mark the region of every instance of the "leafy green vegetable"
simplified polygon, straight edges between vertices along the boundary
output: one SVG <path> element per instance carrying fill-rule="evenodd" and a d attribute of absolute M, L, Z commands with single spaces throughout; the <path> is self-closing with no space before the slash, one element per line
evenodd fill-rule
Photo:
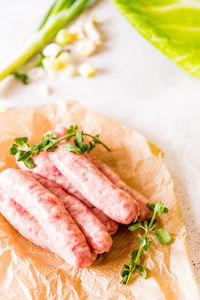
<path fill-rule="evenodd" d="M 168 211 L 164 206 L 162 202 L 159 202 L 155 204 L 153 203 L 149 203 L 148 205 L 149 209 L 153 211 L 153 216 L 149 219 L 144 221 L 143 224 L 140 222 L 136 222 L 129 225 L 128 229 L 131 231 L 135 231 L 139 229 L 143 230 L 144 232 L 144 237 L 139 234 L 138 235 L 138 241 L 140 245 L 140 247 L 132 252 L 132 256 L 130 262 L 129 260 L 128 265 L 125 264 L 122 269 L 121 275 L 122 277 L 121 284 L 128 284 L 131 278 L 132 274 L 138 271 L 141 276 L 141 277 L 146 278 L 147 276 L 147 269 L 143 266 L 140 263 L 140 259 L 143 253 L 143 251 L 148 251 L 149 248 L 152 242 L 150 239 L 149 234 L 150 232 L 155 233 L 155 235 L 158 241 L 162 244 L 169 244 L 171 241 L 171 237 L 169 233 L 165 230 L 163 229 L 159 229 L 155 231 L 157 225 L 155 225 L 156 221 L 156 217 L 159 216 Z"/>
<path fill-rule="evenodd" d="M 0 72 L 0 81 L 9 75 L 14 74 L 18 78 L 25 84 L 29 83 L 28 82 L 28 77 L 22 72 L 18 70 L 22 66 L 32 57 L 38 52 L 54 38 L 59 30 L 61 29 L 80 13 L 88 2 L 90 0 L 56 0 L 46 15 L 40 26 L 38 30 L 32 38 L 26 49 L 15 59 L 7 66 L 2 70 Z M 36 63 L 40 64 L 43 63 L 41 59 Z"/>
<path fill-rule="evenodd" d="M 200 78 L 200 20 L 199 16 L 200 12 L 200 4 L 199 0 L 141 0 L 113 0 L 121 12 L 132 25 L 150 42 L 182 68 L 196 78 Z"/>
<path fill-rule="evenodd" d="M 82 154 L 87 151 L 90 152 L 97 144 L 101 144 L 107 151 L 110 151 L 109 147 L 102 142 L 99 138 L 99 134 L 94 136 L 83 131 L 78 131 L 78 125 L 72 126 L 66 131 L 66 135 L 60 138 L 57 137 L 56 133 L 51 133 L 44 135 L 40 143 L 35 145 L 29 146 L 27 137 L 19 137 L 14 139 L 14 143 L 8 151 L 9 154 L 14 155 L 17 161 L 23 161 L 26 166 L 30 169 L 34 167 L 34 163 L 32 157 L 38 154 L 43 151 L 52 152 L 56 149 L 59 143 L 64 140 L 68 141 L 73 138 L 73 143 L 68 143 L 62 147 L 66 151 L 74 152 L 78 154 Z M 83 136 L 87 136 L 93 139 L 86 144 L 83 139 Z"/>

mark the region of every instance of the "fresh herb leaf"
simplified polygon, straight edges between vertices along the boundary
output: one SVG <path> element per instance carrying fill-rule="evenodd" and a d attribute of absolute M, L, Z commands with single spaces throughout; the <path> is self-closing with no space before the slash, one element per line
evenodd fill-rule
<path fill-rule="evenodd" d="M 154 231 L 157 227 L 157 225 L 153 225 L 151 229 L 151 231 Z"/>
<path fill-rule="evenodd" d="M 12 155 L 16 155 L 16 154 L 18 151 L 18 146 L 15 144 L 11 145 L 13 146 L 8 150 L 8 153 Z"/>
<path fill-rule="evenodd" d="M 163 229 L 159 229 L 155 231 L 155 235 L 158 241 L 162 244 L 166 245 L 170 243 L 171 243 L 171 238 L 170 234 L 165 230 Z"/>
<path fill-rule="evenodd" d="M 156 221 L 157 223 L 156 216 L 163 214 L 164 212 L 168 212 L 168 209 L 164 207 L 163 203 L 161 202 L 156 203 L 158 204 L 150 203 L 148 204 L 149 209 L 153 211 L 153 216 L 142 223 L 141 222 L 137 222 L 129 225 L 128 229 L 131 231 L 135 231 L 140 228 L 140 229 L 144 230 L 144 237 L 140 234 L 138 234 L 138 241 L 140 245 L 138 249 L 135 249 L 132 253 L 131 259 L 128 263 L 128 265 L 124 265 L 122 271 L 122 279 L 120 283 L 123 284 L 128 284 L 130 281 L 132 274 L 136 271 L 138 271 L 143 278 L 147 278 L 147 269 L 143 266 L 140 263 L 141 257 L 145 250 L 147 252 L 152 242 L 150 239 L 150 233 L 155 234 L 156 237 L 161 244 L 169 244 L 171 241 L 171 237 L 169 233 L 165 230 L 163 229 L 154 230 L 157 228 Z"/>
<path fill-rule="evenodd" d="M 96 144 L 101 144 L 106 150 L 110 151 L 107 145 L 105 145 L 100 139 L 98 134 L 94 136 L 83 131 L 78 131 L 78 125 L 73 126 L 73 124 L 67 131 L 65 136 L 58 138 L 56 133 L 50 133 L 43 136 L 40 143 L 35 145 L 29 146 L 27 137 L 21 137 L 15 138 L 14 143 L 8 151 L 8 153 L 15 156 L 17 161 L 23 161 L 25 165 L 29 168 L 33 168 L 34 164 L 31 159 L 34 155 L 38 155 L 41 152 L 45 151 L 49 152 L 53 152 L 58 146 L 60 142 L 65 140 L 69 141 L 69 140 L 73 139 L 74 143 L 75 144 L 69 143 L 63 146 L 63 150 L 74 152 L 78 154 L 82 154 L 87 151 L 88 152 L 96 146 Z M 91 140 L 92 138 L 93 144 L 90 140 L 87 144 L 84 141 L 83 136 L 88 136 Z"/>
<path fill-rule="evenodd" d="M 123 277 L 129 274 L 130 269 L 129 265 L 124 264 L 123 268 L 122 269 L 121 276 Z"/>
<path fill-rule="evenodd" d="M 139 250 L 139 249 L 140 248 L 136 249 L 132 252 L 132 261 L 136 261 L 135 260 L 138 254 Z M 138 263 L 140 263 L 139 260 Z"/>
<path fill-rule="evenodd" d="M 29 151 L 19 150 L 16 154 L 16 160 L 19 161 L 24 161 L 30 157 L 31 153 L 31 151 Z"/>
<path fill-rule="evenodd" d="M 30 157 L 25 160 L 24 161 L 25 166 L 30 169 L 34 168 L 34 163 L 32 158 Z"/>
<path fill-rule="evenodd" d="M 149 202 L 147 205 L 149 209 L 149 210 L 154 211 L 155 205 L 155 203 L 153 203 Z"/>
<path fill-rule="evenodd" d="M 159 203 L 156 203 L 154 210 L 154 212 L 158 215 L 162 215 L 164 212 L 164 206 L 162 202 L 157 202 Z"/>
<path fill-rule="evenodd" d="M 26 144 L 28 140 L 28 138 L 26 137 L 17 137 L 19 138 L 15 138 L 14 140 L 17 145 L 24 146 L 24 144 Z"/>
<path fill-rule="evenodd" d="M 82 152 L 80 148 L 70 143 L 69 143 L 65 145 L 64 144 L 63 148 L 65 151 L 74 152 L 78 154 L 82 154 Z"/>
<path fill-rule="evenodd" d="M 141 265 L 136 265 L 136 269 L 137 269 L 141 276 L 141 277 L 146 278 L 147 276 L 147 269 L 145 268 Z"/>
<path fill-rule="evenodd" d="M 76 124 L 75 126 L 71 125 L 67 131 L 66 129 L 66 134 L 70 135 L 76 133 L 77 129 L 78 131 L 78 127 Z"/>
<path fill-rule="evenodd" d="M 128 284 L 128 275 L 124 275 L 126 276 L 123 276 L 122 280 L 119 282 L 122 284 Z"/>
<path fill-rule="evenodd" d="M 129 224 L 128 230 L 133 232 L 141 228 L 141 222 L 137 221 L 139 222 L 133 223 L 130 225 Z"/>
<path fill-rule="evenodd" d="M 86 150 L 87 152 L 87 144 L 84 143 L 83 138 L 83 131 L 78 131 L 80 132 L 76 132 L 76 137 L 74 141 L 77 147 L 81 149 L 81 150 L 83 154 Z"/>

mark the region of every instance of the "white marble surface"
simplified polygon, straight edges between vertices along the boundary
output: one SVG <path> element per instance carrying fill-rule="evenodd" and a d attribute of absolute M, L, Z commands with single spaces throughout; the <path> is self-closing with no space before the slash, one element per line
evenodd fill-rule
<path fill-rule="evenodd" d="M 90 108 L 135 128 L 164 151 L 166 164 L 174 179 L 178 197 L 186 223 L 189 237 L 190 251 L 198 279 L 200 278 L 200 186 L 199 182 L 200 160 L 200 82 L 186 74 L 157 50 L 135 31 L 131 26 L 120 14 L 109 0 L 100 2 L 94 8 L 101 23 L 101 29 L 104 33 L 105 41 L 100 53 L 87 60 L 94 64 L 99 71 L 96 77 L 87 79 L 78 77 L 70 79 L 66 77 L 58 78 L 45 78 L 37 81 L 26 87 L 14 82 L 8 91 L 1 91 L 0 103 L 18 108 L 28 105 L 37 105 L 48 102 L 53 102 L 63 99 L 77 100 Z M 36 26 L 41 16 L 51 1 L 47 0 L 28 0 L 6 1 L 0 0 L 0 36 L 1 40 L 0 55 L 0 65 L 4 64 L 16 50 L 20 48 Z M 52 88 L 53 93 L 47 97 L 42 97 L 39 91 L 39 84 L 46 84 Z"/>

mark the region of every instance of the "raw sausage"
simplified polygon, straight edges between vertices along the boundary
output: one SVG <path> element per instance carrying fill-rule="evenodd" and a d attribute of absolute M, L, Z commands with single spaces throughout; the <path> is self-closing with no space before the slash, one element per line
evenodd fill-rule
<path fill-rule="evenodd" d="M 55 250 L 51 249 L 48 243 L 48 237 L 38 222 L 37 219 L 30 215 L 25 209 L 10 198 L 0 189 L 0 212 L 18 232 L 26 238 L 35 244 L 44 248 L 54 251 Z"/>
<path fill-rule="evenodd" d="M 50 247 L 61 257 L 68 263 L 76 267 L 82 267 L 89 266 L 92 262 L 92 255 L 84 236 L 80 230 L 66 210 L 63 204 L 61 204 L 57 197 L 51 193 L 38 182 L 24 171 L 15 169 L 6 169 L 0 173 L 0 186 L 4 192 L 12 199 L 13 199 L 33 216 L 37 219 L 39 223 L 43 228 L 48 237 Z"/>
<path fill-rule="evenodd" d="M 119 188 L 123 190 L 132 196 L 137 202 L 139 206 L 140 210 L 140 214 L 139 219 L 142 221 L 146 219 L 149 215 L 150 212 L 147 206 L 148 200 L 141 194 L 129 186 L 124 182 L 123 182 L 117 174 L 108 166 L 99 159 L 87 153 L 85 153 L 85 155 L 102 173 L 114 184 Z M 62 137 L 65 133 L 66 129 L 63 125 L 59 124 L 55 127 L 55 131 L 59 133 Z"/>
<path fill-rule="evenodd" d="M 122 190 L 119 189 L 104 175 L 83 155 L 79 155 L 73 152 L 63 151 L 63 145 L 61 145 L 53 152 L 48 152 L 49 157 L 52 162 L 63 175 L 68 178 L 74 187 L 87 199 L 95 206 L 101 210 L 112 219 L 119 223 L 128 224 L 132 221 L 137 219 L 139 213 L 139 209 L 138 205 L 134 199 L 128 194 Z"/>
<path fill-rule="evenodd" d="M 39 155 L 35 155 L 33 158 L 35 165 L 35 166 L 31 171 L 44 177 L 52 181 L 53 181 L 59 185 L 66 191 L 83 202 L 94 213 L 98 219 L 102 221 L 102 222 L 106 227 L 108 231 L 110 234 L 114 234 L 117 230 L 118 228 L 118 224 L 107 216 L 102 211 L 97 208 L 81 195 L 81 193 L 76 190 L 69 181 L 52 163 L 49 159 L 48 157 L 48 153 L 42 151 Z M 17 162 L 18 166 L 22 169 L 25 170 L 29 170 L 24 164 L 23 162 Z"/>
<path fill-rule="evenodd" d="M 106 228 L 100 220 L 81 202 L 76 198 L 66 193 L 60 186 L 55 183 L 36 174 L 32 173 L 30 174 L 41 184 L 57 197 L 64 205 L 66 209 L 72 217 L 81 230 L 85 236 L 88 243 L 92 251 L 96 253 L 103 253 L 109 251 L 112 244 L 112 239 L 109 234 Z"/>
<path fill-rule="evenodd" d="M 112 169 L 96 157 L 92 156 L 88 154 L 85 154 L 85 155 L 101 172 L 114 184 L 119 188 L 123 190 L 132 196 L 137 202 L 140 208 L 140 214 L 139 219 L 142 221 L 146 219 L 149 216 L 150 212 L 147 206 L 148 200 L 140 193 L 129 186 L 123 181 L 120 178 Z"/>

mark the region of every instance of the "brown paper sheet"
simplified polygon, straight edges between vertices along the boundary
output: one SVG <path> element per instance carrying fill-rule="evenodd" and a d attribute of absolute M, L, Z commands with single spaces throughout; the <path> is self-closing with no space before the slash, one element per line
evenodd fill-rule
<path fill-rule="evenodd" d="M 162 152 L 155 146 L 150 143 L 139 133 L 117 122 L 89 110 L 72 101 L 58 105 L 45 105 L 38 108 L 28 108 L 24 110 L 4 112 L 0 114 L 0 170 L 9 167 L 16 167 L 14 159 L 6 153 L 14 138 L 18 136 L 28 136 L 32 144 L 38 142 L 43 134 L 54 127 L 57 123 L 61 122 L 65 125 L 77 124 L 85 130 L 91 133 L 100 133 L 102 140 L 113 149 L 109 154 L 101 145 L 92 152 L 113 168 L 126 182 L 143 193 L 152 201 L 162 201 L 171 211 L 162 217 L 161 225 L 171 233 L 173 240 L 172 244 L 168 246 L 159 245 L 157 241 L 152 246 L 145 259 L 145 264 L 150 271 L 146 280 L 135 274 L 129 286 L 120 285 L 120 274 L 123 264 L 129 261 L 131 253 L 138 244 L 136 238 L 137 234 L 128 232 L 127 228 L 122 226 L 114 237 L 113 246 L 109 253 L 100 256 L 92 267 L 81 270 L 76 270 L 68 266 L 64 261 L 53 254 L 36 246 L 24 238 L 0 215 L 0 299 L 12 300 L 35 299 L 83 299 L 89 299 L 93 300 L 102 299 L 122 300 L 127 299 L 149 300 L 174 299 L 182 300 L 199 299 L 199 291 L 193 273 L 188 253 L 186 231 L 180 209 L 176 198 L 172 179 L 162 159 Z"/>

